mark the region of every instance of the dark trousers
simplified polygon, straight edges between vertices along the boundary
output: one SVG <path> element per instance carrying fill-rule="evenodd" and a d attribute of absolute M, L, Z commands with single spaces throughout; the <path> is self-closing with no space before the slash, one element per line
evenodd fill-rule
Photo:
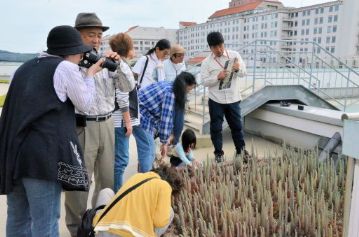
<path fill-rule="evenodd" d="M 222 129 L 222 125 L 225 117 L 231 130 L 232 137 L 236 150 L 238 154 L 244 149 L 245 145 L 242 124 L 241 120 L 240 107 L 240 102 L 238 102 L 227 104 L 221 104 L 209 99 L 208 106 L 209 104 L 210 122 L 210 129 L 211 139 L 215 149 L 214 154 L 223 154 L 223 149 L 222 151 L 223 144 Z"/>
<path fill-rule="evenodd" d="M 174 121 L 173 134 L 174 138 L 173 143 L 174 145 L 181 141 L 180 140 L 180 139 L 182 132 L 184 124 L 184 111 L 183 109 L 175 108 L 174 113 Z"/>

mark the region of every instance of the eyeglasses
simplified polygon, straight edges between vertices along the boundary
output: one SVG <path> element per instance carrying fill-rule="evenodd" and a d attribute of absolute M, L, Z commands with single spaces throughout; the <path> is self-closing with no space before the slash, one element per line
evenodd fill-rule
<path fill-rule="evenodd" d="M 172 55 L 175 57 L 184 57 L 184 53 L 176 53 Z"/>

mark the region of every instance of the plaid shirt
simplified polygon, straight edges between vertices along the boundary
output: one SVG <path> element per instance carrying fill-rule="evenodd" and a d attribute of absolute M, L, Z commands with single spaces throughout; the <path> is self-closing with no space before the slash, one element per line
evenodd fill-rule
<path fill-rule="evenodd" d="M 165 81 L 161 81 L 150 85 L 140 89 L 138 94 L 141 117 L 140 120 L 141 127 L 153 134 L 158 133 L 161 143 L 166 143 L 172 131 L 173 127 L 173 113 L 175 101 L 175 98 L 172 90 L 173 82 Z"/>

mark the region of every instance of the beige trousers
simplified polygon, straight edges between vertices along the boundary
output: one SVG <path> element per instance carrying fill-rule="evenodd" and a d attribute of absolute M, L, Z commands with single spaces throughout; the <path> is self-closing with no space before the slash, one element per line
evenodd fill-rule
<path fill-rule="evenodd" d="M 110 119 L 101 122 L 91 121 L 87 121 L 87 125 L 85 128 L 81 127 L 77 128 L 78 137 L 83 150 L 85 163 L 91 183 L 94 174 L 94 180 L 95 186 L 92 198 L 92 205 L 94 208 L 99 191 L 105 188 L 109 188 L 113 189 L 114 181 L 114 126 L 112 116 Z M 73 192 L 65 192 L 65 206 L 66 214 L 65 219 L 68 230 L 69 229 L 71 236 L 77 236 L 77 229 L 81 222 L 82 215 L 87 210 L 87 201 L 89 196 L 88 192 L 71 191 Z"/>

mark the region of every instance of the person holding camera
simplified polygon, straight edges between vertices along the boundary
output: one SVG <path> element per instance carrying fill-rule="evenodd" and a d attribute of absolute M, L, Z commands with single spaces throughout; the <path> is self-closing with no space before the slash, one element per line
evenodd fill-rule
<path fill-rule="evenodd" d="M 5 101 L 0 120 L 0 194 L 6 194 L 8 207 L 7 214 L 6 237 L 31 236 L 46 236 L 55 237 L 59 236 L 58 221 L 60 214 L 60 198 L 62 190 L 87 190 L 89 182 L 82 153 L 75 129 L 75 108 L 85 112 L 89 110 L 94 100 L 95 88 L 94 75 L 101 70 L 102 59 L 88 69 L 85 76 L 80 73 L 78 64 L 84 53 L 92 48 L 84 44 L 78 31 L 70 26 L 57 26 L 50 31 L 47 38 L 47 51 L 42 53 L 37 57 L 26 62 L 17 69 L 13 77 L 10 88 Z"/>
<path fill-rule="evenodd" d="M 120 76 L 117 70 L 118 65 L 111 67 L 112 64 L 120 59 L 119 55 L 114 52 L 110 51 L 105 53 L 106 61 L 103 65 L 105 68 L 94 76 L 95 80 L 95 97 L 94 102 L 87 113 L 81 111 L 77 111 L 77 134 L 82 148 L 84 152 L 84 157 L 87 171 L 90 178 L 94 174 L 95 187 L 92 199 L 93 205 L 96 200 L 99 191 L 105 188 L 113 188 L 114 180 L 114 126 L 112 117 L 112 113 L 115 108 L 115 84 L 121 85 Z M 103 25 L 101 21 L 95 13 L 78 13 L 75 23 L 75 27 L 79 32 L 84 43 L 91 45 L 95 52 L 99 52 L 103 32 L 110 28 Z M 81 218 L 87 207 L 88 192 L 65 192 L 66 225 L 72 236 L 76 236 L 77 230 L 81 222 Z M 88 53 L 80 64 L 82 73 L 86 73 L 87 69 L 87 65 L 92 63 L 91 54 L 93 53 Z M 134 88 L 135 82 L 127 81 L 127 88 L 120 88 L 124 91 L 129 91 Z"/>
<path fill-rule="evenodd" d="M 231 130 L 232 136 L 236 150 L 236 155 L 239 155 L 244 150 L 245 155 L 248 155 L 246 150 L 244 149 L 245 145 L 241 119 L 240 106 L 241 97 L 239 85 L 239 78 L 246 76 L 246 67 L 241 57 L 237 52 L 225 49 L 224 44 L 224 38 L 220 32 L 212 32 L 207 35 L 207 42 L 212 53 L 202 62 L 201 69 L 201 76 L 203 81 L 203 85 L 209 88 L 209 99 L 208 103 L 210 116 L 210 129 L 211 139 L 215 149 L 214 153 L 216 162 L 222 162 L 224 157 L 224 153 L 222 149 L 223 144 L 222 133 L 223 115 L 225 117 Z M 226 65 L 233 59 L 233 67 L 228 69 Z"/>

